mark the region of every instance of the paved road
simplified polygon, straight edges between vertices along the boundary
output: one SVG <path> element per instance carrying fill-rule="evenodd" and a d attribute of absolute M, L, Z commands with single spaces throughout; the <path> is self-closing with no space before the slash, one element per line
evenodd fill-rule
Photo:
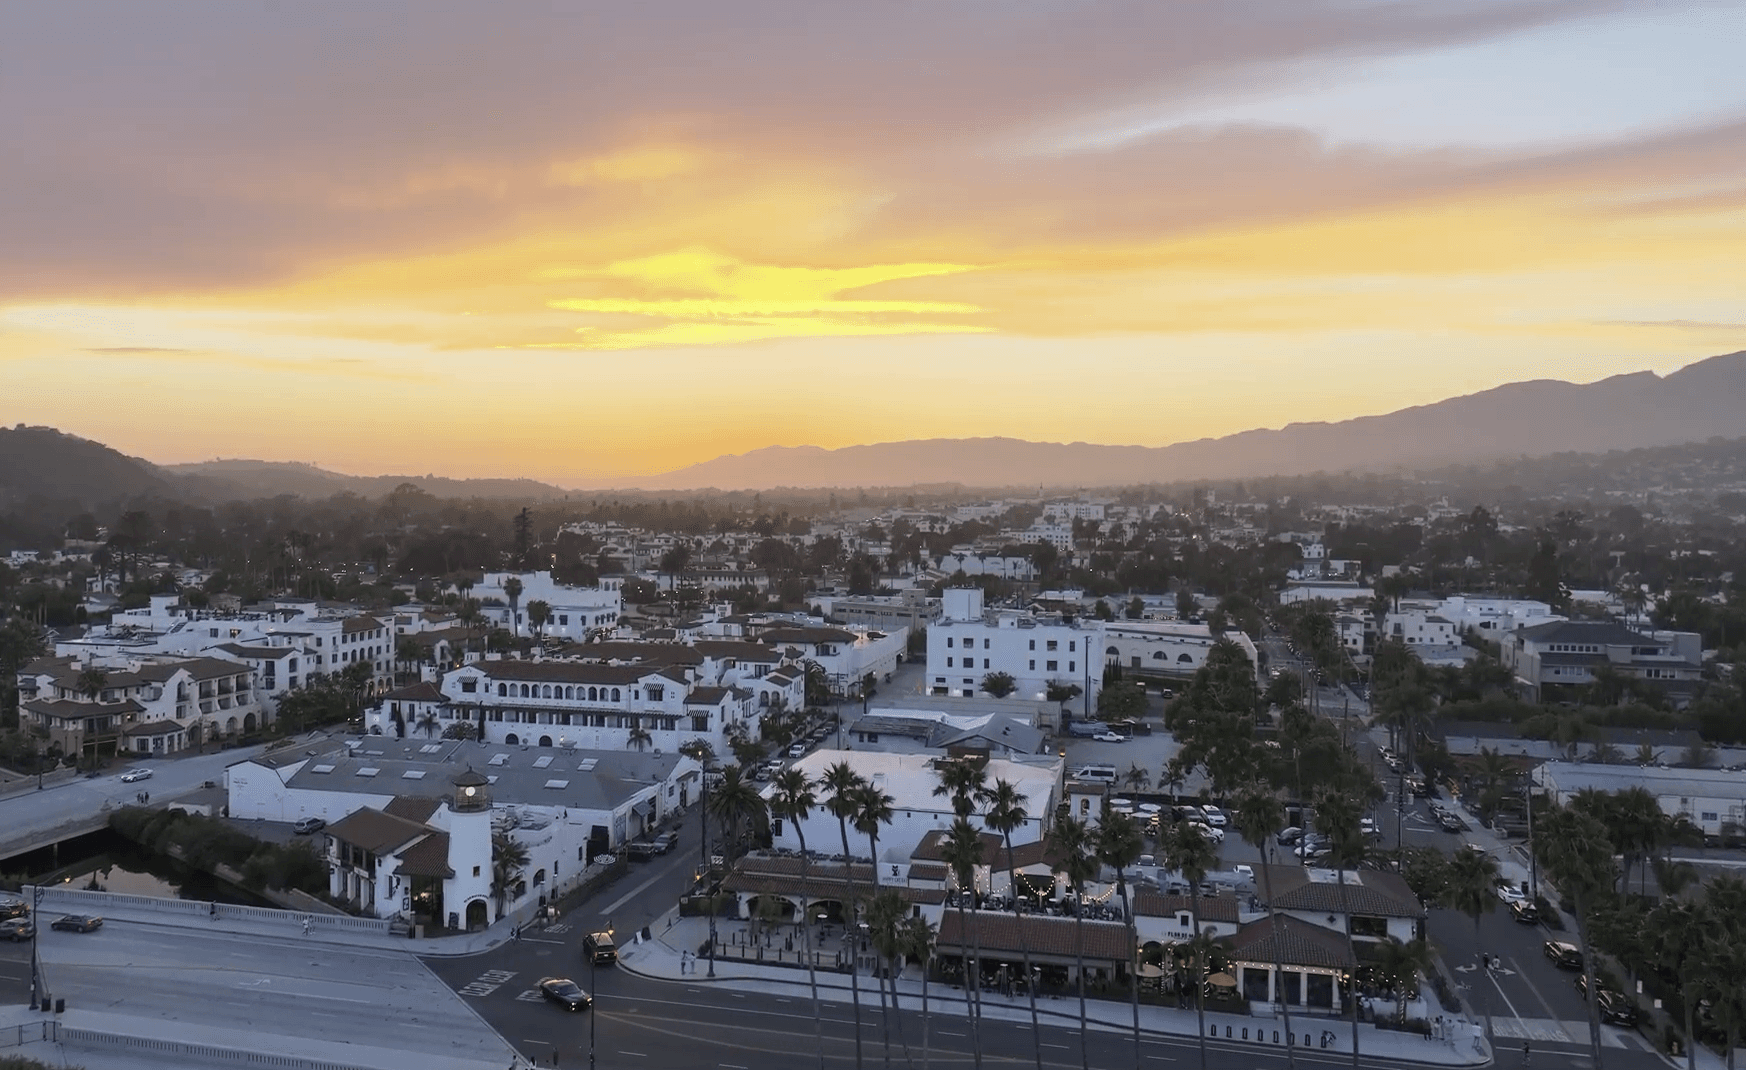
<path fill-rule="evenodd" d="M 478 1059 L 480 1066 L 507 1059 L 503 1041 L 412 956 L 399 952 L 355 949 L 291 938 L 273 939 L 192 928 L 113 921 L 95 933 L 38 932 L 47 991 L 74 1008 L 134 1019 L 175 1023 L 192 1031 L 205 1027 L 247 1031 L 261 1051 L 296 1051 L 298 1038 L 309 1037 L 367 1045 L 429 1057 Z M 10 1002 L 26 1002 L 30 944 L 0 945 L 0 981 Z"/>
<path fill-rule="evenodd" d="M 97 778 L 81 777 L 45 787 L 42 791 L 29 791 L 0 800 L 0 845 L 27 841 L 32 836 L 71 821 L 100 813 L 106 803 L 112 807 L 132 804 L 140 791 L 149 791 L 155 800 L 165 800 L 196 789 L 209 780 L 222 783 L 227 766 L 260 753 L 263 747 L 253 746 L 184 757 L 149 760 L 136 763 L 153 770 L 153 778 L 135 783 L 122 783 L 121 776 L 132 765 L 117 763 Z"/>

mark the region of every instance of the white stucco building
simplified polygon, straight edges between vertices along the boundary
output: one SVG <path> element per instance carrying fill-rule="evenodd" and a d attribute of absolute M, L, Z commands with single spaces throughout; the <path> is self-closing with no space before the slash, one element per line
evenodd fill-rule
<path fill-rule="evenodd" d="M 540 632 L 545 636 L 581 640 L 594 633 L 616 627 L 622 610 L 622 578 L 602 577 L 596 587 L 578 587 L 558 583 L 548 572 L 493 572 L 484 574 L 483 581 L 472 589 L 471 596 L 481 601 L 481 615 L 517 635 L 534 635 L 527 608 L 533 600 L 547 603 L 550 615 Z M 515 602 L 513 617 L 505 583 L 512 578 L 519 580 L 523 587 Z"/>
<path fill-rule="evenodd" d="M 1008 673 L 1016 684 L 1015 697 L 1042 699 L 1050 682 L 1078 685 L 1085 691 L 1087 706 L 1094 705 L 1102 680 L 1105 623 L 1092 619 L 1076 618 L 1069 623 L 1058 617 L 1013 610 L 985 612 L 980 588 L 956 588 L 943 591 L 941 618 L 928 630 L 926 687 L 930 694 L 975 697 L 989 673 Z"/>

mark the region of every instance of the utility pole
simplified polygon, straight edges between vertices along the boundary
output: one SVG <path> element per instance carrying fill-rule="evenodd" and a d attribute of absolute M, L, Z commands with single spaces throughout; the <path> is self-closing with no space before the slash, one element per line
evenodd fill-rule
<path fill-rule="evenodd" d="M 1538 897 L 1537 861 L 1534 843 L 1532 799 L 1532 784 L 1531 779 L 1524 787 L 1524 791 L 1528 831 L 1527 837 L 1530 866 L 1530 881 L 1531 895 L 1536 901 Z"/>

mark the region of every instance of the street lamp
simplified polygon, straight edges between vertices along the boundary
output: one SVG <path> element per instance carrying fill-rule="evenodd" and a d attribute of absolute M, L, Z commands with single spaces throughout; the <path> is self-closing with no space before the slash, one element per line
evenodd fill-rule
<path fill-rule="evenodd" d="M 43 889 L 39 883 L 32 885 L 33 901 L 31 920 L 32 943 L 31 954 L 31 971 L 32 1007 L 39 1006 L 42 1001 L 42 984 L 38 951 L 38 931 L 40 927 L 40 906 Z"/>
<path fill-rule="evenodd" d="M 38 782 L 38 791 L 43 790 L 43 780 L 44 766 L 46 759 L 46 747 L 40 745 L 37 754 Z"/>

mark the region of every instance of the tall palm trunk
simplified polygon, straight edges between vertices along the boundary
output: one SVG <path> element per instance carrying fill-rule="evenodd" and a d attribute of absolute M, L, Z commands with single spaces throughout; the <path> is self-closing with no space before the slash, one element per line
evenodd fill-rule
<path fill-rule="evenodd" d="M 973 960 L 963 954 L 964 947 L 961 943 L 960 947 L 965 997 L 966 1013 L 971 1032 L 974 1065 L 977 1070 L 981 1070 L 982 1056 L 979 1030 L 976 1029 L 976 986 L 972 981 L 972 972 Z M 960 939 L 969 932 L 966 907 L 966 893 L 961 888 L 958 906 L 960 925 Z"/>
<path fill-rule="evenodd" d="M 1358 1070 L 1360 1054 L 1359 1025 L 1359 992 L 1356 971 L 1356 957 L 1351 935 L 1351 916 L 1343 866 L 1337 866 L 1336 871 L 1341 909 L 1345 922 L 1348 953 L 1354 961 L 1351 986 L 1352 1070 Z"/>
<path fill-rule="evenodd" d="M 924 957 L 922 963 L 922 990 L 921 1001 L 922 1035 L 921 1041 L 923 1070 L 931 1070 L 931 1053 L 930 1049 L 931 1033 L 931 1021 L 929 1013 L 929 979 L 930 971 L 928 959 Z"/>
<path fill-rule="evenodd" d="M 800 920 L 803 940 L 803 954 L 806 960 L 809 985 L 814 1006 L 815 1039 L 819 1060 L 820 1070 L 824 1070 L 825 1062 L 822 1028 L 822 1012 L 816 975 L 816 965 L 812 949 L 810 918 L 805 915 L 807 907 L 803 906 Z M 799 842 L 802 861 L 802 885 L 810 895 L 812 889 L 810 870 L 810 856 L 807 849 L 801 821 L 795 821 L 794 828 Z M 806 902 L 806 896 L 802 895 L 802 903 Z"/>
<path fill-rule="evenodd" d="M 1599 1070 L 1603 1066 L 1600 1040 L 1601 1032 L 1599 1014 L 1599 1004 L 1594 973 L 1592 948 L 1588 940 L 1584 896 L 1579 893 L 1573 896 L 1578 937 L 1582 947 L 1583 968 L 1588 996 L 1586 1000 L 1590 1029 L 1591 1056 L 1595 1070 Z"/>
<path fill-rule="evenodd" d="M 852 874 L 852 859 L 847 832 L 847 818 L 839 815 L 839 824 L 844 856 L 844 878 L 847 897 L 845 925 L 845 941 L 851 952 L 850 967 L 852 994 L 852 1008 L 855 1032 L 855 1053 L 857 1070 L 863 1066 L 863 1051 L 858 979 L 856 956 L 858 952 L 858 930 L 855 889 Z"/>
<path fill-rule="evenodd" d="M 1494 1034 L 1491 1007 L 1489 995 L 1489 988 L 1491 984 L 1490 971 L 1486 970 L 1481 980 L 1483 984 L 1481 991 L 1482 1005 L 1485 1018 L 1486 1039 L 1488 1045 L 1492 1043 Z M 1480 921 L 1480 915 L 1474 914 L 1473 919 L 1475 929 L 1476 947 L 1481 946 Z"/>
<path fill-rule="evenodd" d="M 1128 891 L 1125 879 L 1125 868 L 1117 868 L 1118 888 L 1128 935 L 1129 967 L 1129 982 L 1133 1029 L 1134 1063 L 1137 1068 L 1142 1063 L 1138 992 L 1139 970 L 1139 960 L 1135 920 L 1130 907 Z"/>
<path fill-rule="evenodd" d="M 890 1000 L 892 1015 L 895 1020 L 898 1038 L 904 1054 L 905 1067 L 913 1067 L 913 1059 L 903 1022 L 899 1002 L 899 990 L 896 982 L 901 971 L 902 953 L 898 952 L 898 956 L 889 961 Z"/>
<path fill-rule="evenodd" d="M 1009 881 L 1014 919 L 1017 928 L 1025 972 L 1024 977 L 1028 998 L 1037 1070 L 1043 1070 L 1040 1036 L 1040 1020 L 1036 1001 L 1035 980 L 1022 915 L 1020 911 L 1015 859 L 1010 830 L 1003 833 L 1009 869 Z"/>
<path fill-rule="evenodd" d="M 1283 983 L 1283 957 L 1277 912 L 1274 908 L 1271 892 L 1270 865 L 1270 850 L 1265 849 L 1262 864 L 1263 890 L 1268 902 L 1268 911 L 1273 950 L 1274 986 L 1276 995 L 1283 1010 L 1283 1018 L 1288 1040 L 1286 1054 L 1288 1068 L 1295 1068 L 1295 1034 L 1291 1017 L 1290 1002 L 1281 990 Z"/>
<path fill-rule="evenodd" d="M 1080 1018 L 1080 1041 L 1082 1070 L 1090 1070 L 1088 1048 L 1087 997 L 1085 986 L 1085 971 L 1083 949 L 1083 928 L 1084 896 L 1082 891 L 1075 891 L 1075 951 Z M 1037 1044 L 1041 1043 L 1040 1036 L 1035 1038 Z"/>
<path fill-rule="evenodd" d="M 970 913 L 971 973 L 974 983 L 969 989 L 973 996 L 972 1016 L 969 1024 L 975 1050 L 980 1051 L 982 1046 L 980 1030 L 982 1015 L 982 1001 L 980 959 L 979 921 L 980 907 L 979 902 L 973 902 L 973 908 Z M 971 894 L 973 901 L 978 899 L 975 889 L 975 879 L 973 870 L 971 885 Z"/>
<path fill-rule="evenodd" d="M 885 978 L 878 978 L 882 1037 L 883 1042 L 885 1067 L 889 1070 L 891 1063 L 890 1025 L 891 1012 L 887 1010 L 885 999 Z M 870 897 L 870 922 L 879 896 L 879 869 L 876 846 L 877 837 L 875 832 L 868 833 L 872 880 L 872 891 Z M 859 948 L 860 930 L 857 924 L 853 938 L 856 947 Z M 877 956 L 882 960 L 884 956 Z"/>
<path fill-rule="evenodd" d="M 1204 1002 L 1205 974 L 1205 964 L 1201 952 L 1197 949 L 1195 957 L 1195 995 L 1198 1027 L 1197 1038 L 1201 1070 L 1207 1070 L 1206 1024 Z M 1196 938 L 1201 935 L 1201 924 L 1199 908 L 1201 898 L 1199 880 L 1190 883 L 1191 900 Z"/>

